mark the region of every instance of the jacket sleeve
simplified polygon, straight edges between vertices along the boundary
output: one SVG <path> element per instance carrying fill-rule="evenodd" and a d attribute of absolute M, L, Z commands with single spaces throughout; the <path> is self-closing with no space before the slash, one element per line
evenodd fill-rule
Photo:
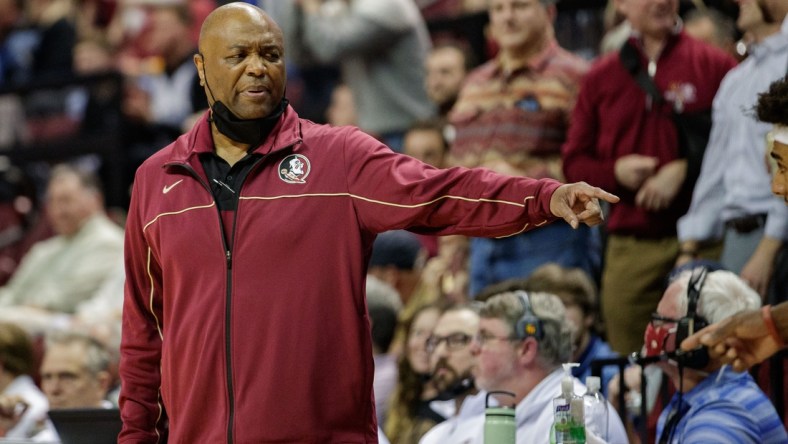
<path fill-rule="evenodd" d="M 599 127 L 598 122 L 600 117 L 597 113 L 597 109 L 593 95 L 592 75 L 584 77 L 576 104 L 571 117 L 571 123 L 567 134 L 567 138 L 562 148 L 562 155 L 564 175 L 569 182 L 583 181 L 614 193 L 619 192 L 619 187 L 614 174 L 615 158 L 603 159 L 598 154 L 597 145 Z"/>
<path fill-rule="evenodd" d="M 550 222 L 556 219 L 549 210 L 551 195 L 562 184 L 550 179 L 537 180 L 528 178 L 504 176 L 483 168 L 471 169 L 461 168 L 437 169 L 408 156 L 396 153 L 360 131 L 353 131 L 346 137 L 344 150 L 347 185 L 361 225 L 371 232 L 381 232 L 394 229 L 408 229 L 418 232 L 442 235 L 455 234 L 484 237 L 503 237 L 513 235 Z"/>
<path fill-rule="evenodd" d="M 123 426 L 118 443 L 161 443 L 165 413 L 160 398 L 162 332 L 160 304 L 155 303 L 157 293 L 161 288 L 158 268 L 143 233 L 143 224 L 140 219 L 141 187 L 145 180 L 138 173 L 133 192 L 126 227 L 125 256 L 126 279 L 122 323 L 121 357 L 119 371 L 121 379 L 120 407 Z"/>

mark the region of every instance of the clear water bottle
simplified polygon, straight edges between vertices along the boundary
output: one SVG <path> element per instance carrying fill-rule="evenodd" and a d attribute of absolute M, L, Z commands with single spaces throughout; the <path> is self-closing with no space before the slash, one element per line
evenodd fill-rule
<path fill-rule="evenodd" d="M 601 382 L 599 377 L 593 376 L 588 376 L 586 380 L 587 391 L 583 397 L 585 414 L 586 430 L 592 433 L 606 442 L 608 441 L 608 404 L 601 392 Z"/>

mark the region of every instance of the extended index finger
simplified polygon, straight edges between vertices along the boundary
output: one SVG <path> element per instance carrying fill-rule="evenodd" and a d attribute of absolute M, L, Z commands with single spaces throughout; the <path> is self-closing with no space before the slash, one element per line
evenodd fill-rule
<path fill-rule="evenodd" d="M 592 187 L 590 191 L 589 196 L 601 199 L 610 203 L 615 203 L 619 202 L 620 198 L 619 197 L 600 188 L 596 187 Z"/>
<path fill-rule="evenodd" d="M 711 346 L 721 341 L 724 338 L 719 338 L 715 335 L 719 327 L 719 324 L 712 324 L 696 332 L 682 341 L 680 345 L 683 350 L 690 351 L 698 348 L 704 345 L 707 346 Z"/>

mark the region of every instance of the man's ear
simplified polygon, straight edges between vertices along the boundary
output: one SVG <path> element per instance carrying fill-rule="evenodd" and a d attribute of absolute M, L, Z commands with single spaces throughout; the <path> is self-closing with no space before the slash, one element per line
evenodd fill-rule
<path fill-rule="evenodd" d="M 522 343 L 519 348 L 517 357 L 523 366 L 530 366 L 535 362 L 538 355 L 538 341 L 533 337 L 527 337 Z"/>
<path fill-rule="evenodd" d="M 193 60 L 195 64 L 200 81 L 200 86 L 205 86 L 204 63 L 204 59 L 203 54 L 197 53 L 193 55 Z"/>
<path fill-rule="evenodd" d="M 546 10 L 548 17 L 550 23 L 555 24 L 556 19 L 558 14 L 557 12 L 557 8 L 555 4 L 551 4 L 546 7 Z"/>
<path fill-rule="evenodd" d="M 111 387 L 112 379 L 110 372 L 106 371 L 101 371 L 96 374 L 96 378 L 100 386 L 105 393 L 107 393 Z"/>

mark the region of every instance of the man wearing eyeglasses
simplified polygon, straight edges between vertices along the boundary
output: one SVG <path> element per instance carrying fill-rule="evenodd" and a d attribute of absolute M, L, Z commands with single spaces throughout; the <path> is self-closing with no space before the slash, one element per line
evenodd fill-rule
<path fill-rule="evenodd" d="M 550 430 L 553 420 L 552 400 L 560 394 L 563 371 L 560 365 L 571 359 L 572 351 L 571 331 L 566 318 L 565 308 L 557 296 L 546 293 L 526 293 L 521 291 L 500 293 L 487 300 L 480 310 L 479 332 L 470 349 L 478 361 L 473 373 L 478 388 L 487 392 L 502 391 L 512 392 L 515 396 L 495 395 L 501 405 L 515 406 L 516 440 L 518 444 L 548 444 L 550 437 Z M 479 414 L 462 425 L 466 434 L 451 442 L 483 443 L 484 414 Z M 614 409 L 610 406 L 608 421 L 608 443 L 628 443 L 626 432 Z M 586 388 L 575 378 L 575 394 L 582 395 Z M 520 323 L 522 328 L 518 330 L 517 326 L 527 312 L 533 322 Z M 588 435 L 588 442 L 600 442 L 598 438 Z"/>
<path fill-rule="evenodd" d="M 748 373 L 736 373 L 728 367 L 703 355 L 702 349 L 676 354 L 677 344 L 690 331 L 685 327 L 690 320 L 697 325 L 698 320 L 714 323 L 740 311 L 755 309 L 760 306 L 760 296 L 735 274 L 724 270 L 711 271 L 701 280 L 697 280 L 698 270 L 683 273 L 667 288 L 647 329 L 644 337 L 647 356 L 665 355 L 671 358 L 657 364 L 669 378 L 676 389 L 676 393 L 661 414 L 657 426 L 657 443 L 733 442 L 738 443 L 788 443 L 788 436 L 773 405 Z M 689 297 L 694 291 L 697 296 Z"/>
<path fill-rule="evenodd" d="M 462 304 L 448 309 L 439 319 L 431 335 L 427 341 L 427 350 L 430 355 L 430 361 L 433 382 L 440 393 L 437 400 L 454 400 L 454 413 L 445 421 L 437 425 L 421 438 L 420 444 L 461 443 L 457 436 L 462 436 L 464 432 L 463 426 L 468 419 L 484 413 L 484 393 L 479 393 L 473 381 L 472 370 L 477 363 L 471 351 L 471 345 L 479 327 L 479 313 L 473 306 Z"/>

